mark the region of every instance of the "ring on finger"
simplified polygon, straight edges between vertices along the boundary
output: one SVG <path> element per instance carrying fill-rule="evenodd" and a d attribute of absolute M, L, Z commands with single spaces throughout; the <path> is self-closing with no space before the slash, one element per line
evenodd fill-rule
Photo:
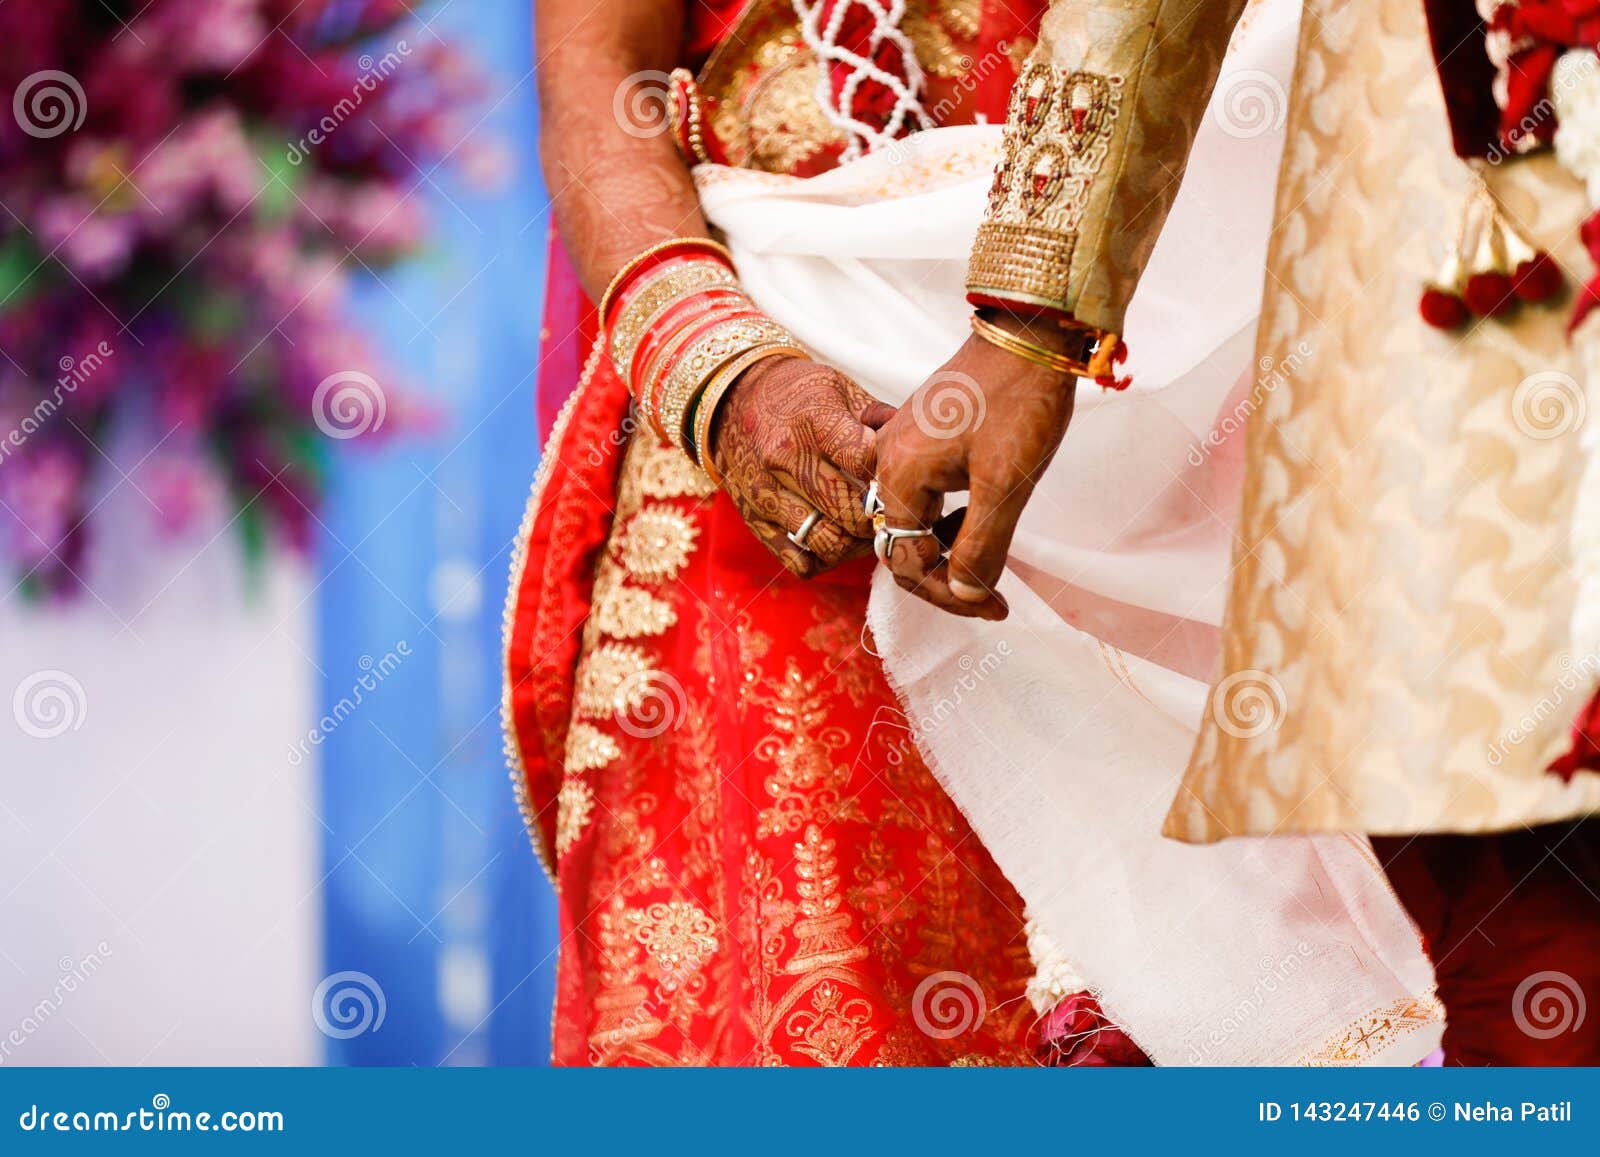
<path fill-rule="evenodd" d="M 809 550 L 806 539 L 822 518 L 821 512 L 812 508 L 797 530 L 788 533 L 786 537 L 795 545 L 802 549 Z"/>
<path fill-rule="evenodd" d="M 875 519 L 874 550 L 879 560 L 886 565 L 891 565 L 895 547 L 899 541 L 933 536 L 933 531 L 926 529 L 909 529 L 891 528 Z"/>
<path fill-rule="evenodd" d="M 863 503 L 864 512 L 870 518 L 876 519 L 884 513 L 885 506 L 878 492 L 878 482 L 874 479 L 870 484 L 866 492 Z"/>

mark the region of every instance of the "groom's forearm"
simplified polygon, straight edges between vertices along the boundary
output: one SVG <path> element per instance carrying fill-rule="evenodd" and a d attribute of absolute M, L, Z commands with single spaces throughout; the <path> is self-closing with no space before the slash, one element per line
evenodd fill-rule
<path fill-rule="evenodd" d="M 974 302 L 1013 310 L 1067 315 L 1097 328 L 1120 334 L 1125 310 L 1175 197 L 1188 155 L 1244 0 L 1056 0 L 1042 21 L 1040 42 L 1014 89 L 1005 135 L 1005 151 L 972 256 L 967 287 Z"/>
<path fill-rule="evenodd" d="M 597 301 L 612 278 L 631 258 L 652 245 L 675 236 L 705 236 L 707 231 L 692 178 L 665 122 L 665 77 L 679 63 L 685 19 L 684 0 L 539 0 L 535 7 L 537 72 L 541 112 L 541 156 L 558 228 L 590 299 Z"/>

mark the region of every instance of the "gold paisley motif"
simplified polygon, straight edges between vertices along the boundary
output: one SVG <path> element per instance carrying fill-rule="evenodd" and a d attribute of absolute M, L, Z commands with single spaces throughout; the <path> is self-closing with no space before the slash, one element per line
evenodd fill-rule
<path fill-rule="evenodd" d="M 603 718 L 638 707 L 651 681 L 646 676 L 652 667 L 651 661 L 640 648 L 622 643 L 606 642 L 593 649 L 584 659 L 577 677 L 576 701 L 580 718 Z"/>
<path fill-rule="evenodd" d="M 605 766 L 621 754 L 619 746 L 614 739 L 587 723 L 575 722 L 570 727 L 565 753 L 564 771 L 569 776 Z"/>
<path fill-rule="evenodd" d="M 644 582 L 661 582 L 676 579 L 691 555 L 699 533 L 699 527 L 670 506 L 655 504 L 644 507 L 629 520 L 620 548 L 623 563 L 630 575 Z"/>
<path fill-rule="evenodd" d="M 595 613 L 598 631 L 606 635 L 621 639 L 632 639 L 661 635 L 677 622 L 677 613 L 672 605 L 641 589 L 624 585 L 618 581 L 610 588 L 596 606 Z"/>
<path fill-rule="evenodd" d="M 557 797 L 558 815 L 556 830 L 556 852 L 558 859 L 581 837 L 587 827 L 594 808 L 594 797 L 592 791 L 584 781 L 569 775 L 564 781 Z"/>

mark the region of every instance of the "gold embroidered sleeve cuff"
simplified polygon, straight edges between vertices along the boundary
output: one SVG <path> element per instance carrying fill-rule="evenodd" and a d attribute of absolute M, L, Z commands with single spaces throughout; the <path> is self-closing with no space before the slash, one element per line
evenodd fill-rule
<path fill-rule="evenodd" d="M 976 305 L 992 302 L 1018 303 L 1068 313 L 1070 262 L 1076 234 L 986 220 L 979 229 L 970 262 L 967 288 Z"/>
<path fill-rule="evenodd" d="M 1041 22 L 1039 44 L 1012 91 L 1000 160 L 969 267 L 968 292 L 974 303 L 1065 315 L 1110 333 L 1122 333 L 1126 308 L 1176 194 L 1187 157 L 1244 0 L 1055 0 Z"/>

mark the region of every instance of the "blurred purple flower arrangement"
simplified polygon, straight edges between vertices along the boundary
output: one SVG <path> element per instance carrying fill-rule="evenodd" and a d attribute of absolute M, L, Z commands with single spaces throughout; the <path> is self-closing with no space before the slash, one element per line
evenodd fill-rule
<path fill-rule="evenodd" d="M 13 0 L 0 6 L 0 112 L 0 554 L 35 594 L 73 590 L 99 497 L 121 477 L 101 451 L 114 430 L 138 429 L 144 458 L 133 474 L 167 530 L 180 530 L 209 508 L 233 506 L 253 554 L 275 541 L 302 547 L 310 540 L 325 455 L 351 437 L 387 434 L 427 420 L 426 409 L 365 373 L 380 362 L 341 310 L 346 280 L 417 250 L 426 228 L 413 190 L 438 163 L 474 164 L 458 150 L 482 93 L 468 60 L 415 21 L 404 0 Z"/>

